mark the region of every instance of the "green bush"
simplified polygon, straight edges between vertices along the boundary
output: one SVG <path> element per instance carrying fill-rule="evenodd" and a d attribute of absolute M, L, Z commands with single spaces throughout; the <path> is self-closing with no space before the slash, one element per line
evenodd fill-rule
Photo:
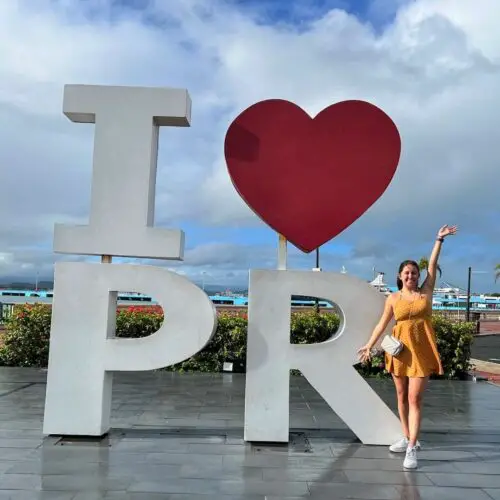
<path fill-rule="evenodd" d="M 31 367 L 46 367 L 48 363 L 50 329 L 51 321 L 51 305 L 41 304 L 27 305 L 17 306 L 5 325 L 6 329 L 2 341 L 2 345 L 0 348 L 0 363 L 6 366 Z"/>
<path fill-rule="evenodd" d="M 338 315 L 331 313 L 305 312 L 300 312 L 292 313 L 291 318 L 291 329 L 290 342 L 293 344 L 307 344 L 324 342 L 336 334 L 340 324 L 340 319 Z"/>
<path fill-rule="evenodd" d="M 6 332 L 0 352 L 0 363 L 7 366 L 21 366 L 46 367 L 48 360 L 51 306 L 38 304 L 18 306 L 6 325 Z M 175 371 L 189 371 L 218 372 L 222 370 L 224 362 L 233 362 L 233 371 L 245 372 L 246 360 L 247 314 L 240 312 L 219 312 L 217 329 L 212 339 L 204 349 L 189 359 L 165 369 Z M 453 323 L 443 317 L 435 315 L 433 319 L 439 349 L 446 378 L 461 378 L 469 368 L 470 353 L 474 330 L 474 323 Z M 331 338 L 338 330 L 340 321 L 338 315 L 331 313 L 318 313 L 313 311 L 292 312 L 290 341 L 295 344 L 319 343 Z M 118 310 L 116 318 L 116 336 L 124 338 L 136 338 L 149 336 L 160 328 L 165 318 L 160 307 L 131 307 Z M 364 376 L 384 377 L 388 375 L 385 370 L 383 354 L 373 357 L 369 365 L 356 365 L 356 369 Z"/>
<path fill-rule="evenodd" d="M 193 371 L 216 372 L 222 371 L 224 362 L 233 363 L 233 372 L 245 372 L 246 364 L 247 313 L 219 312 L 218 317 L 218 324 L 217 329 L 210 343 L 201 351 L 191 358 L 179 364 L 165 369 L 176 371 Z M 319 315 L 309 312 L 292 313 L 291 320 L 291 342 L 297 344 L 320 342 L 328 339 L 337 331 L 339 324 L 339 318 L 332 314 L 325 314 Z"/>
<path fill-rule="evenodd" d="M 474 340 L 474 334 L 476 330 L 476 326 L 474 322 L 453 323 L 440 315 L 433 316 L 433 322 L 436 333 L 438 350 L 441 357 L 445 378 L 461 378 L 471 367 L 470 361 L 472 344 Z"/>
<path fill-rule="evenodd" d="M 220 312 L 218 316 L 217 328 L 211 340 L 204 349 L 192 357 L 185 361 L 167 368 L 167 370 L 178 371 L 189 371 L 218 372 L 222 371 L 224 362 L 232 362 L 234 372 L 244 372 L 246 363 L 246 350 L 247 322 L 246 315 L 236 313 Z"/>
<path fill-rule="evenodd" d="M 137 338 L 146 337 L 157 331 L 162 326 L 164 318 L 162 308 L 154 306 L 152 307 L 132 307 L 117 310 L 116 317 L 116 327 L 115 336 L 125 338 Z"/>

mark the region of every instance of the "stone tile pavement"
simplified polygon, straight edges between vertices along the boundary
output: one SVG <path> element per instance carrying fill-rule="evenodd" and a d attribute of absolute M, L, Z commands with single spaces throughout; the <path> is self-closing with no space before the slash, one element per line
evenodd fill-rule
<path fill-rule="evenodd" d="M 418 471 L 402 470 L 402 456 L 390 453 L 386 447 L 363 446 L 303 378 L 292 377 L 290 389 L 291 441 L 287 446 L 243 442 L 244 376 L 235 374 L 176 374 L 165 372 L 116 374 L 113 397 L 112 432 L 103 441 L 93 442 L 45 437 L 41 435 L 46 373 L 40 370 L 0 368 L 0 500 L 67 500 L 136 499 L 197 500 L 348 499 L 393 500 L 500 500 L 500 388 L 488 383 L 431 381 L 425 400 L 422 441 Z M 385 401 L 395 410 L 393 386 L 390 381 L 368 381 Z"/>

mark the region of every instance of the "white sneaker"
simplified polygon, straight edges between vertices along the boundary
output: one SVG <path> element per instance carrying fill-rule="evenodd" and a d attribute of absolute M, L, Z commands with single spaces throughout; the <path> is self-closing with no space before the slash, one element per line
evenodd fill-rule
<path fill-rule="evenodd" d="M 405 459 L 403 463 L 403 467 L 406 469 L 413 469 L 417 468 L 418 464 L 417 459 L 416 447 L 408 447 L 406 451 L 406 454 Z"/>
<path fill-rule="evenodd" d="M 398 441 L 390 446 L 389 448 L 391 452 L 398 453 L 403 453 L 407 451 L 408 446 L 409 442 L 408 438 L 404 437 Z M 421 448 L 419 441 L 417 441 L 415 446 L 416 450 Z"/>

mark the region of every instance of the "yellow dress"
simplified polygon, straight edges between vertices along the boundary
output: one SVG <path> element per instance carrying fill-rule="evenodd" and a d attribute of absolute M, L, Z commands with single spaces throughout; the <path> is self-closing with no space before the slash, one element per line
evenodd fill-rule
<path fill-rule="evenodd" d="M 393 330 L 393 336 L 403 343 L 404 347 L 400 354 L 394 357 L 386 353 L 385 358 L 386 370 L 396 376 L 417 377 L 426 377 L 434 373 L 442 375 L 443 371 L 441 360 L 437 349 L 435 333 L 432 324 L 432 303 L 424 296 L 420 296 L 412 301 L 405 299 L 400 295 L 393 307 L 396 324 Z"/>

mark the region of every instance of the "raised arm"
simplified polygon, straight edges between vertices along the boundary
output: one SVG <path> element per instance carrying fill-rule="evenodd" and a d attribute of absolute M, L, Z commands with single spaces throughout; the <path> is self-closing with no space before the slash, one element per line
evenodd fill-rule
<path fill-rule="evenodd" d="M 430 256 L 429 261 L 426 278 L 422 286 L 422 292 L 432 294 L 434 290 L 438 267 L 438 262 L 442 244 L 447 236 L 456 234 L 457 226 L 451 226 L 445 225 L 437 232 L 437 237 Z"/>

